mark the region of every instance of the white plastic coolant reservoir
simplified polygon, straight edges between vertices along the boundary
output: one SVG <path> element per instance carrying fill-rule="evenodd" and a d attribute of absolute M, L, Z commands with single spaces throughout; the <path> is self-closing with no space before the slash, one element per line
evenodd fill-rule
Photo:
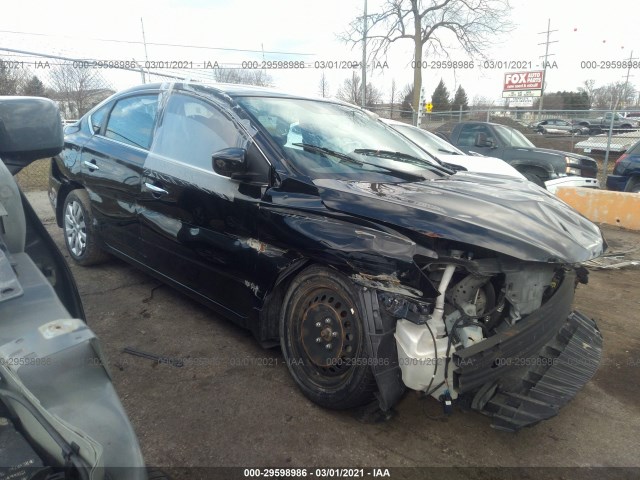
<path fill-rule="evenodd" d="M 399 365 L 401 370 L 403 383 L 409 388 L 420 391 L 424 391 L 428 388 L 433 388 L 437 386 L 444 380 L 445 364 L 445 359 L 448 342 L 448 337 L 436 338 L 435 345 L 432 336 L 427 325 L 417 325 L 405 319 L 397 320 L 395 336 L 397 344 Z M 453 370 L 449 365 L 449 371 Z"/>

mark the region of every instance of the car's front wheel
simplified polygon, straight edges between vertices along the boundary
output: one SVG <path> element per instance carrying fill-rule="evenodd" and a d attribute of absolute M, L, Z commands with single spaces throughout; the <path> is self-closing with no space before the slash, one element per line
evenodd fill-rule
<path fill-rule="evenodd" d="M 632 184 L 631 184 L 627 191 L 631 193 L 640 193 L 640 179 L 638 179 Z"/>
<path fill-rule="evenodd" d="M 82 189 L 77 189 L 70 192 L 66 197 L 63 209 L 63 227 L 66 247 L 71 257 L 80 265 L 92 265 L 103 261 L 108 258 L 106 253 L 102 251 L 98 245 L 93 222 L 93 216 L 91 211 L 89 198 L 87 192 Z"/>
<path fill-rule="evenodd" d="M 363 405 L 371 401 L 376 388 L 366 341 L 366 332 L 355 289 L 348 278 L 335 271 L 319 266 L 312 266 L 300 273 L 291 283 L 284 300 L 281 315 L 280 327 L 281 347 L 290 372 L 303 393 L 314 402 L 322 406 L 335 409 L 345 409 Z"/>

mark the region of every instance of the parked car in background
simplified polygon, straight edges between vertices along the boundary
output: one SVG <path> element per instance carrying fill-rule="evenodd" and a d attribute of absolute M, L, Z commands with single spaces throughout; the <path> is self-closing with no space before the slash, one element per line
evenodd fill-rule
<path fill-rule="evenodd" d="M 573 134 L 589 134 L 589 128 L 585 126 L 576 124 L 568 120 L 555 118 L 557 119 L 545 119 L 531 124 L 530 127 L 536 132 L 544 134 L 564 134 L 568 133 Z"/>
<path fill-rule="evenodd" d="M 598 166 L 595 160 L 587 156 L 574 153 L 542 148 L 538 148 L 519 131 L 511 127 L 494 123 L 471 121 L 455 124 L 449 137 L 449 141 L 463 151 L 469 153 L 474 152 L 502 159 L 518 170 L 528 179 L 542 186 L 546 186 L 547 190 L 554 192 L 560 186 L 567 186 L 599 188 L 597 177 Z"/>
<path fill-rule="evenodd" d="M 474 155 L 468 155 L 446 141 L 432 133 L 417 127 L 401 122 L 393 120 L 380 118 L 381 122 L 390 127 L 424 150 L 435 159 L 441 162 L 446 166 L 451 166 L 455 169 L 460 167 L 465 170 L 473 172 L 503 175 L 524 179 L 525 177 L 513 167 L 502 160 L 497 158 Z"/>
<path fill-rule="evenodd" d="M 143 460 L 136 436 L 111 382 L 97 339 L 85 322 L 85 316 L 75 282 L 62 255 L 15 182 L 14 175 L 34 160 L 59 154 L 63 146 L 62 126 L 57 106 L 49 99 L 24 97 L 0 97 L 0 459 L 0 478 L 25 479 L 147 479 Z"/>
<path fill-rule="evenodd" d="M 612 174 L 607 176 L 607 188 L 610 190 L 640 193 L 640 140 L 634 144 L 621 156 L 617 160 Z"/>
<path fill-rule="evenodd" d="M 65 148 L 52 162 L 49 193 L 58 223 L 64 229 L 71 258 L 84 266 L 104 259 L 105 251 L 119 257 L 180 290 L 246 328 L 265 346 L 280 345 L 290 373 L 304 395 L 323 407 L 343 409 L 374 403 L 387 413 L 409 388 L 438 398 L 446 408 L 456 398 L 492 417 L 495 427 L 512 431 L 555 415 L 591 377 L 600 363 L 602 339 L 594 321 L 571 309 L 576 283 L 586 281 L 586 270 L 579 265 L 602 254 L 606 245 L 598 228 L 560 200 L 527 181 L 511 177 L 450 171 L 435 164 L 427 154 L 363 109 L 338 101 L 304 98 L 257 86 L 191 83 L 144 84 L 112 96 L 65 130 Z"/>
<path fill-rule="evenodd" d="M 618 112 L 606 112 L 603 116 L 599 116 L 594 118 L 588 118 L 574 119 L 573 122 L 578 125 L 589 129 L 589 133 L 598 133 L 608 131 L 612 127 L 614 131 L 619 132 L 637 130 L 640 126 L 640 122 L 635 118 L 631 117 L 627 117 Z"/>

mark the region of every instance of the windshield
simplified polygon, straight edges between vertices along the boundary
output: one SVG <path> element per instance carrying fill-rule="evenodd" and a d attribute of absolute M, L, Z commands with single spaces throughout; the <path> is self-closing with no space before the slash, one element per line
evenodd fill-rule
<path fill-rule="evenodd" d="M 507 144 L 513 147 L 531 148 L 535 148 L 535 145 L 528 140 L 522 133 L 515 129 L 499 125 L 495 125 L 495 130 L 500 139 Z"/>
<path fill-rule="evenodd" d="M 281 148 L 287 160 L 298 171 L 314 179 L 325 178 L 380 182 L 408 180 L 407 172 L 418 178 L 435 179 L 446 175 L 424 151 L 378 122 L 373 115 L 353 106 L 317 100 L 265 97 L 240 97 L 235 100 L 255 119 Z"/>
<path fill-rule="evenodd" d="M 437 157 L 437 153 L 464 155 L 464 153 L 443 139 L 431 133 L 415 127 L 407 125 L 395 125 L 390 125 L 390 126 L 417 144 L 431 154 Z"/>

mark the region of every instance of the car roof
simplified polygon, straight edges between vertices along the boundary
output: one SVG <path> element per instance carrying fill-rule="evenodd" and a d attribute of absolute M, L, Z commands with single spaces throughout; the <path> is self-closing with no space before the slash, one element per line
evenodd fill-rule
<path fill-rule="evenodd" d="M 133 93 L 138 91 L 153 90 L 167 90 L 171 89 L 189 91 L 196 89 L 200 89 L 215 94 L 228 96 L 232 98 L 237 97 L 249 96 L 258 97 L 273 97 L 321 101 L 348 105 L 357 108 L 361 107 L 333 98 L 327 98 L 299 95 L 289 93 L 272 87 L 258 86 L 242 84 L 231 84 L 211 82 L 212 83 L 181 81 L 169 82 L 143 84 L 118 92 L 118 95 L 125 93 Z"/>

